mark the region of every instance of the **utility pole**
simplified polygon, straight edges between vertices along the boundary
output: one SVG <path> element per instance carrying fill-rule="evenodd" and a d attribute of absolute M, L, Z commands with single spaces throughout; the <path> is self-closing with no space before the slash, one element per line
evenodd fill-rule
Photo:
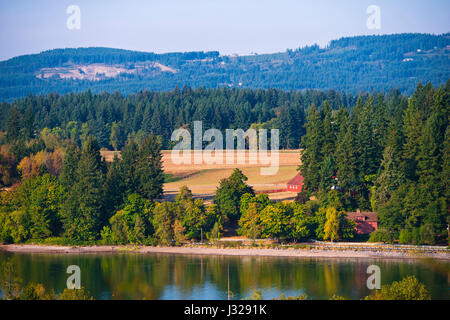
<path fill-rule="evenodd" d="M 229 271 L 229 265 L 228 263 L 227 272 L 227 277 L 228 289 L 227 293 L 228 297 L 228 300 L 230 300 L 230 286 Z"/>
<path fill-rule="evenodd" d="M 447 225 L 448 237 L 448 244 L 450 244 L 450 224 Z"/>
<path fill-rule="evenodd" d="M 201 258 L 201 278 L 203 282 L 203 255 Z"/>

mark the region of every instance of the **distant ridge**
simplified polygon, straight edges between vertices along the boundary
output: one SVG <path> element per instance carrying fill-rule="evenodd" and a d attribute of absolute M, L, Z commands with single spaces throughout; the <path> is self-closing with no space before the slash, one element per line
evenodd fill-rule
<path fill-rule="evenodd" d="M 192 52 L 159 54 L 101 47 L 58 49 L 45 51 L 41 53 L 21 56 L 0 62 L 0 100 L 7 101 L 33 94 L 79 92 L 89 89 L 93 92 L 111 92 L 118 91 L 124 94 L 134 93 L 141 90 L 165 91 L 186 85 L 191 87 L 276 88 L 287 90 L 300 90 L 309 89 L 345 91 L 351 93 L 357 93 L 361 91 L 388 91 L 397 87 L 402 93 L 411 94 L 419 82 L 431 82 L 435 85 L 444 84 L 450 77 L 450 33 L 440 35 L 422 34 L 402 34 L 347 37 L 332 41 L 325 49 L 315 45 L 279 53 L 244 56 L 223 56 L 218 52 Z"/>

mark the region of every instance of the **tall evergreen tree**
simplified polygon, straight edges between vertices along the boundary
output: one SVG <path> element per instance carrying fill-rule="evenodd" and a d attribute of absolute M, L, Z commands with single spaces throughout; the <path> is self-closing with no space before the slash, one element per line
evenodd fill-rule
<path fill-rule="evenodd" d="M 405 182 L 405 174 L 401 163 L 402 149 L 402 129 L 401 125 L 395 121 L 392 121 L 389 127 L 386 142 L 386 147 L 384 150 L 379 172 L 375 185 L 376 189 L 377 205 L 383 204 L 389 200 L 392 194 L 401 184 Z"/>
<path fill-rule="evenodd" d="M 125 146 L 122 150 L 121 155 L 120 168 L 120 172 L 123 182 L 125 186 L 125 191 L 127 194 L 136 193 L 139 187 L 138 178 L 136 173 L 136 169 L 138 156 L 138 146 L 133 140 L 129 140 Z"/>
<path fill-rule="evenodd" d="M 405 111 L 404 120 L 404 125 L 403 129 L 405 136 L 405 142 L 403 146 L 403 163 L 405 174 L 408 179 L 415 180 L 417 179 L 416 172 L 417 163 L 417 159 L 419 152 L 419 143 L 423 128 L 423 120 L 419 108 L 416 104 L 415 100 L 411 98 L 408 103 L 408 107 Z"/>
<path fill-rule="evenodd" d="M 332 110 L 331 106 L 328 101 L 325 100 L 323 110 L 321 115 L 323 126 L 323 132 L 322 153 L 325 158 L 329 155 L 333 155 L 335 151 L 336 147 L 336 141 L 335 122 L 333 117 Z"/>
<path fill-rule="evenodd" d="M 450 174 L 450 126 L 448 126 L 446 132 L 443 151 L 443 165 L 441 175 L 441 185 L 443 190 L 444 196 L 447 200 L 447 207 L 449 207 L 450 205 L 450 178 L 449 180 Z M 450 224 L 450 215 L 448 215 L 448 219 Z"/>
<path fill-rule="evenodd" d="M 391 197 L 391 193 L 395 191 L 400 186 L 404 179 L 403 172 L 399 166 L 398 155 L 392 147 L 387 146 L 383 154 L 383 157 L 380 168 L 381 172 L 376 182 L 377 203 L 382 204 L 388 201 Z"/>
<path fill-rule="evenodd" d="M 302 148 L 301 155 L 302 163 L 299 167 L 299 170 L 304 178 L 305 189 L 309 192 L 314 192 L 319 188 L 320 180 L 320 170 L 323 159 L 322 149 L 323 141 L 323 128 L 320 114 L 314 105 L 312 105 L 308 112 L 307 122 L 305 126 L 306 128 L 306 133 L 302 138 Z"/>
<path fill-rule="evenodd" d="M 77 170 L 80 157 L 80 151 L 76 144 L 71 142 L 66 149 L 63 164 L 62 171 L 59 177 L 61 184 L 67 189 L 71 189 L 77 181 L 76 169 Z"/>
<path fill-rule="evenodd" d="M 447 104 L 446 93 L 442 86 L 436 93 L 435 100 L 430 118 L 426 122 L 420 142 L 420 150 L 417 157 L 418 163 L 418 173 L 421 178 L 428 176 L 437 178 L 442 169 L 443 150 L 446 131 L 449 123 L 448 119 L 450 110 L 449 111 L 450 106 Z"/>
<path fill-rule="evenodd" d="M 322 164 L 320 173 L 321 177 L 319 188 L 322 191 L 327 192 L 332 188 L 335 183 L 334 174 L 335 176 L 335 166 L 334 161 L 332 155 L 327 155 L 324 159 L 324 160 Z"/>
<path fill-rule="evenodd" d="M 68 198 L 63 208 L 63 217 L 65 230 L 66 234 L 70 239 L 80 241 L 91 241 L 99 237 L 102 221 L 104 221 L 104 180 L 103 165 L 98 145 L 95 139 L 89 136 L 83 147 L 76 172 L 77 180 L 73 188 L 69 190 Z"/>
<path fill-rule="evenodd" d="M 383 151 L 386 145 L 389 132 L 388 127 L 389 129 L 389 118 L 387 114 L 387 109 L 383 94 L 379 94 L 377 97 L 377 103 L 375 107 L 374 113 L 375 119 L 374 136 L 377 144 L 377 149 L 380 153 L 378 156 L 381 157 L 381 153 Z"/>
<path fill-rule="evenodd" d="M 107 219 L 121 206 L 127 194 L 126 189 L 126 184 L 123 178 L 121 170 L 121 161 L 115 153 L 113 161 L 109 167 L 106 177 L 106 203 Z"/>
<path fill-rule="evenodd" d="M 352 121 L 347 126 L 341 127 L 341 131 L 337 145 L 336 158 L 337 180 L 340 187 L 351 196 L 353 190 L 355 190 L 357 183 L 358 169 L 357 158 L 357 154 L 355 148 L 356 141 L 355 140 L 356 130 Z"/>
<path fill-rule="evenodd" d="M 34 137 L 34 118 L 32 109 L 29 105 L 24 113 L 22 121 L 21 136 L 25 139 L 27 140 Z"/>
<path fill-rule="evenodd" d="M 17 140 L 20 136 L 20 132 L 22 127 L 22 118 L 20 113 L 17 107 L 13 106 L 10 110 L 9 112 L 7 121 L 6 126 L 6 138 L 8 142 L 13 142 Z"/>
<path fill-rule="evenodd" d="M 138 190 L 141 195 L 146 198 L 152 200 L 160 199 L 162 197 L 163 193 L 164 173 L 162 167 L 162 156 L 159 142 L 154 135 L 150 135 L 149 137 L 145 138 L 139 148 L 137 161 L 136 174 L 138 178 L 139 184 Z"/>
<path fill-rule="evenodd" d="M 378 148 L 374 135 L 373 110 L 373 98 L 371 95 L 358 114 L 357 113 L 355 119 L 357 122 L 357 126 L 356 143 L 355 147 L 358 155 L 358 165 L 360 176 L 360 180 L 362 181 L 366 175 L 372 175 L 377 172 L 379 165 Z"/>

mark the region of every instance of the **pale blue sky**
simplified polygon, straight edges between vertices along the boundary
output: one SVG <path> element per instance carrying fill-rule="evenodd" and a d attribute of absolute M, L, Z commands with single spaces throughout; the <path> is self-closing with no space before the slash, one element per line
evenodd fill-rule
<path fill-rule="evenodd" d="M 444 0 L 272 0 L 125 0 L 0 0 L 0 61 L 18 55 L 33 53 L 55 48 L 101 46 L 155 52 L 217 50 L 224 54 L 241 54 L 277 52 L 317 43 L 323 47 L 331 40 L 344 36 L 368 34 L 388 34 L 406 32 L 441 33 L 450 32 L 450 1 Z M 381 30 L 370 30 L 366 27 L 367 15 L 366 10 L 369 5 L 378 5 L 381 9 Z M 66 23 L 69 16 L 65 10 L 72 4 L 78 5 L 81 10 L 81 30 L 67 30 Z"/>

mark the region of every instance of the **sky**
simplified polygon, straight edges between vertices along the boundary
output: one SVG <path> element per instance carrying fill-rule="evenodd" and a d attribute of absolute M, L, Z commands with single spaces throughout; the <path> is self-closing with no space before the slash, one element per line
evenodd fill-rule
<path fill-rule="evenodd" d="M 35 53 L 51 49 L 94 46 L 118 48 L 159 53 L 194 51 L 218 51 L 222 54 L 274 53 L 314 44 L 325 46 L 331 40 L 346 36 L 411 32 L 442 34 L 450 31 L 450 0 L 248 0 L 0 0 L 0 61 L 19 55 Z M 367 8 L 372 5 L 379 6 L 380 29 L 369 29 L 366 23 L 373 13 L 367 13 Z M 80 29 L 68 29 L 67 22 L 73 15 L 66 10 L 73 4 L 80 8 L 80 19 L 71 21 L 80 21 Z"/>

